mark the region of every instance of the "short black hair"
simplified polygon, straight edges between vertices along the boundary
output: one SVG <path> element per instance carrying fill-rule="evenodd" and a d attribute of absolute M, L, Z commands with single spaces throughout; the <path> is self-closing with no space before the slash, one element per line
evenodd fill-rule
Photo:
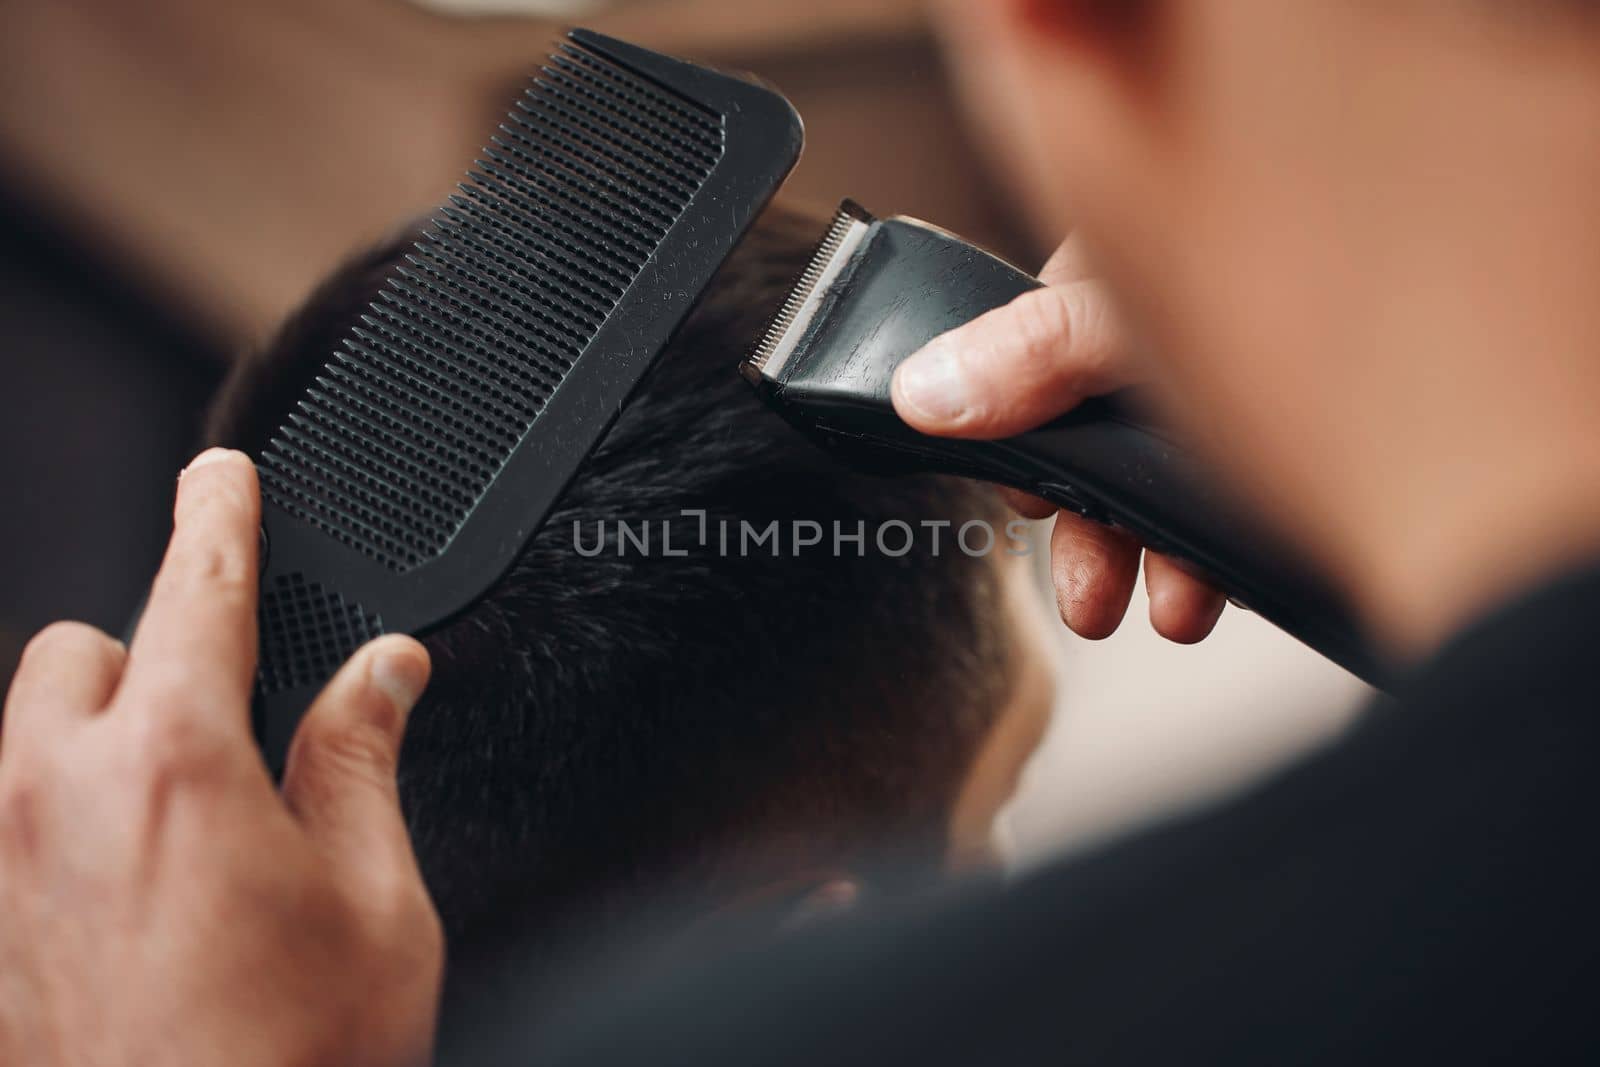
<path fill-rule="evenodd" d="M 766 848 L 845 856 L 883 841 L 939 841 L 960 781 L 1009 689 L 998 567 L 954 549 L 950 530 L 936 551 L 921 522 L 995 520 L 1002 514 L 992 490 L 945 477 L 877 478 L 844 470 L 762 406 L 734 369 L 803 269 L 825 225 L 820 217 L 775 207 L 760 219 L 510 572 L 470 611 L 427 639 L 435 678 L 410 723 L 402 755 L 401 790 L 417 852 L 455 950 L 478 937 L 509 884 L 551 925 L 630 909 L 634 894 L 689 872 L 709 888 Z M 212 443 L 258 452 L 416 240 L 411 227 L 347 264 L 316 291 L 265 348 L 240 360 L 216 400 L 207 431 Z M 763 530 L 774 520 L 865 526 L 866 547 L 720 551 L 719 524 Z M 659 530 L 672 521 L 674 556 L 618 544 L 617 522 Z M 904 556 L 876 551 L 872 531 L 895 519 L 921 531 Z M 602 523 L 607 528 L 605 550 L 591 556 Z"/>

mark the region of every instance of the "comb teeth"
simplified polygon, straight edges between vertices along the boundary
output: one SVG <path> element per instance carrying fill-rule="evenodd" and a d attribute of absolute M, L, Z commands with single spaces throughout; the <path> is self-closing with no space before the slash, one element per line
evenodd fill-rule
<path fill-rule="evenodd" d="M 765 372 L 774 355 L 791 332 L 818 291 L 825 276 L 836 274 L 836 258 L 848 239 L 861 228 L 873 221 L 870 215 L 852 201 L 845 200 L 806 267 L 795 283 L 764 335 L 748 357 L 743 368 L 746 374 Z"/>
<path fill-rule="evenodd" d="M 259 458 L 263 498 L 394 571 L 407 571 L 441 555 L 574 364 L 723 156 L 722 118 L 599 56 L 564 43 L 540 71 L 449 206 L 432 223 L 403 267 Z"/>

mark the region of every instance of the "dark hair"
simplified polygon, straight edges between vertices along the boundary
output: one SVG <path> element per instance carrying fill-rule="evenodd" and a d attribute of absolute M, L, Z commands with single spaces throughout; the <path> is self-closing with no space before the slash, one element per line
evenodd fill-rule
<path fill-rule="evenodd" d="M 884 521 L 999 519 L 997 500 L 989 490 L 948 478 L 879 479 L 843 470 L 761 406 L 734 366 L 773 314 L 822 233 L 820 218 L 771 209 L 737 250 L 606 439 L 577 475 L 547 522 L 485 599 L 427 642 L 434 659 L 434 682 L 411 722 L 402 757 L 401 788 L 420 861 L 456 951 L 511 884 L 542 922 L 620 910 L 634 893 L 685 872 L 707 887 L 772 849 L 842 857 L 880 841 L 938 840 L 960 781 L 1009 686 L 995 566 L 919 536 L 904 557 L 876 552 L 872 532 Z M 239 362 L 214 405 L 211 441 L 257 452 L 412 244 L 410 231 L 349 263 L 317 291 L 264 350 Z M 761 528 L 773 520 L 865 525 L 865 554 L 854 547 L 721 553 L 715 532 L 721 520 Z M 673 557 L 616 544 L 617 523 L 674 523 Z M 575 529 L 591 552 L 598 520 L 610 528 L 605 550 L 590 559 L 575 548 Z M 711 536 L 700 546 L 685 509 L 703 510 Z"/>

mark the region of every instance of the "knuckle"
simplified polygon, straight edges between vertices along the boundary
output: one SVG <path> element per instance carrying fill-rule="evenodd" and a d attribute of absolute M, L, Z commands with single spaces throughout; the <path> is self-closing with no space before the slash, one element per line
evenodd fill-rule
<path fill-rule="evenodd" d="M 199 674 L 198 667 L 187 660 L 170 656 L 140 664 L 138 702 L 160 711 L 159 719 L 170 713 L 188 713 L 197 710 L 193 695 Z M 149 715 L 140 715 L 139 730 L 149 727 Z M 119 704 L 125 698 L 119 696 Z"/>
<path fill-rule="evenodd" d="M 421 935 L 427 932 L 425 927 L 437 922 L 437 917 L 414 871 L 395 864 L 375 874 L 368 898 L 369 912 L 382 930 L 400 930 Z"/>
<path fill-rule="evenodd" d="M 1086 283 L 1070 287 L 1062 295 L 1068 305 L 1075 327 L 1074 360 L 1086 376 L 1103 382 L 1124 356 L 1119 322 L 1108 293 L 1099 285 Z"/>
<path fill-rule="evenodd" d="M 1073 365 L 1077 368 L 1088 369 L 1096 362 L 1100 354 L 1097 342 L 1101 325 L 1101 314 L 1098 303 L 1087 286 L 1068 286 L 1061 291 L 1059 304 L 1063 318 L 1071 323 L 1070 334 L 1070 347 Z"/>
<path fill-rule="evenodd" d="M 392 762 L 392 743 L 381 728 L 366 720 L 346 720 L 333 723 L 308 720 L 302 727 L 301 736 L 296 739 L 297 758 L 314 765 L 320 770 L 369 774 Z"/>
<path fill-rule="evenodd" d="M 345 883 L 346 911 L 363 940 L 384 953 L 404 953 L 421 959 L 443 954 L 445 940 L 442 923 L 413 863 L 397 855 L 384 864 L 369 866 L 355 883 Z"/>
<path fill-rule="evenodd" d="M 1021 365 L 1017 371 L 1036 381 L 1045 381 L 1060 377 L 1071 350 L 1075 327 L 1070 307 L 1064 297 L 1064 291 L 1051 289 L 1036 292 L 1018 306 L 1016 324 L 1021 341 L 1016 353 Z"/>
<path fill-rule="evenodd" d="M 175 515 L 178 531 L 174 540 L 197 573 L 214 572 L 225 575 L 247 563 L 257 539 L 257 513 L 252 469 L 242 464 L 210 464 L 185 474 L 181 483 Z"/>
<path fill-rule="evenodd" d="M 255 583 L 256 569 L 245 548 L 233 540 L 216 540 L 195 546 L 188 555 L 181 576 L 187 585 L 204 587 L 207 597 L 213 601 L 223 601 L 223 607 L 236 607 L 247 598 Z"/>
<path fill-rule="evenodd" d="M 36 669 L 41 663 L 98 652 L 112 643 L 109 637 L 86 623 L 66 621 L 52 623 L 37 633 L 25 646 L 18 667 L 19 671 L 30 668 Z"/>
<path fill-rule="evenodd" d="M 193 713 L 188 707 L 169 707 L 151 709 L 138 717 L 127 752 L 140 775 L 160 785 L 199 783 L 214 777 L 225 764 L 226 746 L 222 744 L 217 730 L 208 725 L 203 715 Z"/>

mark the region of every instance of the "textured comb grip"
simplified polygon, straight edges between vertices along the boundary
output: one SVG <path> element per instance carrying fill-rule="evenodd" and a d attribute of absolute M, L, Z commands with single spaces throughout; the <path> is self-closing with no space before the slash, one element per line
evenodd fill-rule
<path fill-rule="evenodd" d="M 726 256 L 797 160 L 801 138 L 798 117 L 770 90 L 587 32 L 576 30 L 539 71 L 469 175 L 258 457 L 269 564 L 263 579 L 257 731 L 270 764 L 279 769 L 300 712 L 358 644 L 382 632 L 421 633 L 464 609 L 503 573 L 617 414 Z"/>
<path fill-rule="evenodd" d="M 382 620 L 368 614 L 357 604 L 346 602 L 343 596 L 297 574 L 277 577 L 270 589 L 263 590 L 260 607 L 260 657 L 258 676 L 261 693 L 268 695 L 304 686 L 322 683 L 355 649 L 384 632 Z"/>

